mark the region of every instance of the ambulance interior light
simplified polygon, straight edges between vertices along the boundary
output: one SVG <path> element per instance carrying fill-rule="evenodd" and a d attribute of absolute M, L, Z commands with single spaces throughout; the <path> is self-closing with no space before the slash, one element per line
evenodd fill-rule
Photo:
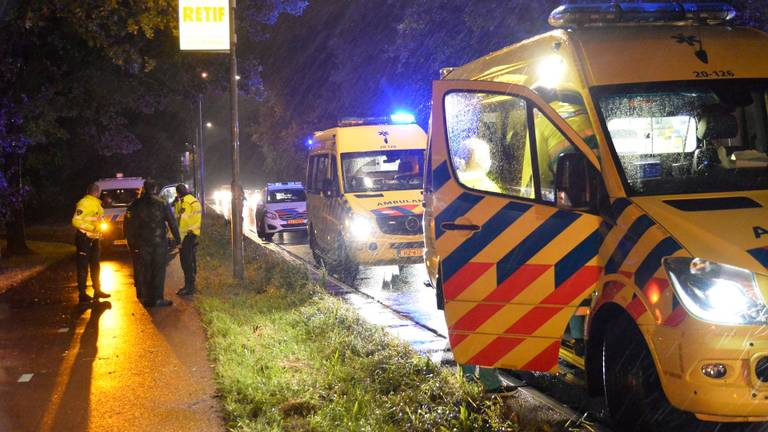
<path fill-rule="evenodd" d="M 719 24 L 733 19 L 737 12 L 730 4 L 722 2 L 683 3 L 679 2 L 653 3 L 624 3 L 614 2 L 612 3 L 577 4 L 562 5 L 554 10 L 549 17 L 549 22 L 553 27 L 564 28 L 612 24 L 639 23 L 659 23 L 692 22 L 711 24 Z"/>

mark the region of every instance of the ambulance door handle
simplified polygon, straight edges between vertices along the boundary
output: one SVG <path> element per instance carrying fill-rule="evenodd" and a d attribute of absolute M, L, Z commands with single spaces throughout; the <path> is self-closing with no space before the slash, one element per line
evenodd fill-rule
<path fill-rule="evenodd" d="M 446 231 L 478 231 L 482 228 L 478 225 L 474 224 L 464 224 L 452 222 L 445 222 L 441 224 L 441 228 Z"/>

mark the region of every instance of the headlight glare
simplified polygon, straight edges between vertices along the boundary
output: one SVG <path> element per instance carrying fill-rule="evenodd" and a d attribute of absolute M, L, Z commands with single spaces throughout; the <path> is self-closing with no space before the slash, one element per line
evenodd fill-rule
<path fill-rule="evenodd" d="M 364 216 L 354 215 L 347 223 L 347 227 L 349 232 L 353 238 L 358 239 L 364 239 L 369 237 L 372 231 L 373 225 L 370 219 L 363 217 Z"/>
<path fill-rule="evenodd" d="M 768 309 L 752 272 L 736 267 L 697 258 L 675 257 L 668 257 L 663 260 L 664 267 L 677 295 L 685 307 L 690 313 L 703 320 L 716 323 L 730 324 L 761 325 L 768 322 Z"/>

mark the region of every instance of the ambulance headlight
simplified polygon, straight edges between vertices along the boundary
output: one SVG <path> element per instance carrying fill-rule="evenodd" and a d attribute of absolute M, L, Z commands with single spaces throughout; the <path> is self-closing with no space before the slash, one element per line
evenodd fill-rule
<path fill-rule="evenodd" d="M 679 299 L 688 312 L 700 319 L 714 323 L 752 325 L 762 325 L 768 323 L 768 310 L 753 273 L 747 270 L 697 258 L 668 257 L 663 259 L 664 267 Z"/>
<path fill-rule="evenodd" d="M 369 219 L 363 216 L 355 215 L 347 221 L 347 227 L 348 231 L 352 238 L 360 240 L 368 238 L 372 232 L 373 228 L 373 222 Z"/>
<path fill-rule="evenodd" d="M 279 217 L 276 212 L 271 211 L 267 211 L 266 210 L 265 215 L 267 219 L 271 219 L 275 220 L 280 218 Z"/>

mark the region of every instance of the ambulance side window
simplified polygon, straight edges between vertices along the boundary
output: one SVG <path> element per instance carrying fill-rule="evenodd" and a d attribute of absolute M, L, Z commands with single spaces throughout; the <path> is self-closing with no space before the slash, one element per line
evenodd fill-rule
<path fill-rule="evenodd" d="M 327 178 L 327 167 L 328 155 L 317 155 L 310 157 L 307 177 L 307 191 L 312 194 L 317 194 L 321 193 L 323 179 Z"/>
<path fill-rule="evenodd" d="M 517 97 L 500 94 L 460 92 L 446 94 L 445 101 L 445 114 L 449 149 L 452 164 L 459 182 L 469 188 L 481 191 L 497 193 L 526 198 L 534 198 L 533 176 L 528 135 L 528 109 L 526 101 Z"/>
<path fill-rule="evenodd" d="M 313 156 L 309 158 L 307 176 L 305 184 L 306 184 L 306 189 L 308 193 L 312 194 L 316 193 L 314 178 L 315 177 L 317 157 Z"/>
<path fill-rule="evenodd" d="M 339 183 L 338 172 L 337 161 L 335 157 L 331 157 L 331 170 L 330 177 L 332 182 L 334 195 L 338 195 L 339 189 Z"/>
<path fill-rule="evenodd" d="M 315 185 L 315 189 L 317 193 L 321 193 L 323 186 L 323 182 L 328 176 L 328 155 L 322 155 L 318 157 L 315 176 L 314 181 Z"/>

